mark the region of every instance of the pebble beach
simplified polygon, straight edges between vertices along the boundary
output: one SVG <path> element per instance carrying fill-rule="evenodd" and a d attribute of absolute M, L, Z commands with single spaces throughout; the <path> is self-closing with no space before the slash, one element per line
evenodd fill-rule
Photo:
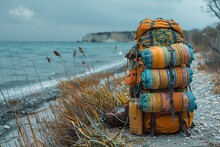
<path fill-rule="evenodd" d="M 174 146 L 210 146 L 220 146 L 220 104 L 220 95 L 213 92 L 212 89 L 215 83 L 216 74 L 205 70 L 198 70 L 198 66 L 202 63 L 204 63 L 204 60 L 200 54 L 195 53 L 196 60 L 193 61 L 192 68 L 194 70 L 193 81 L 191 85 L 192 91 L 196 98 L 198 108 L 195 112 L 194 121 L 196 127 L 190 130 L 191 136 L 187 138 L 184 133 L 180 133 L 169 135 L 157 135 L 151 138 L 149 134 L 146 134 L 140 137 L 139 136 L 131 135 L 129 132 L 129 128 L 125 129 L 120 136 L 127 139 L 125 140 L 130 140 L 130 145 L 134 146 L 147 145 L 153 147 L 165 146 L 169 147 Z M 15 101 L 19 101 L 21 106 L 25 102 L 29 112 L 33 112 L 47 102 L 57 99 L 60 91 L 56 87 L 52 87 L 54 88 L 47 89 L 39 94 L 31 95 L 26 97 L 27 102 L 20 99 L 13 100 Z M 15 104 L 8 110 L 5 101 L 1 101 L 0 105 L 2 109 L 0 113 L 1 120 L 0 123 L 0 135 L 2 140 L 4 135 L 8 133 L 9 135 L 12 130 L 16 128 L 16 124 L 12 121 L 13 117 L 9 117 L 14 113 L 16 113 L 19 111 L 21 115 L 25 115 L 24 107 L 19 107 Z M 119 129 L 115 128 L 110 130 L 110 132 L 117 133 Z M 40 94 L 45 96 L 38 97 Z"/>

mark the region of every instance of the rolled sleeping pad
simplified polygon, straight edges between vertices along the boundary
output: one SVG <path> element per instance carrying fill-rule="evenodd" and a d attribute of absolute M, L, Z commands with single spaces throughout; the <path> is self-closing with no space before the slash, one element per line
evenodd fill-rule
<path fill-rule="evenodd" d="M 170 75 L 171 74 L 169 69 L 145 69 L 142 73 L 141 75 L 141 79 L 143 87 L 146 89 L 161 89 L 168 88 L 169 85 Z M 173 74 L 175 79 L 174 88 L 184 88 L 189 84 L 192 82 L 193 70 L 190 68 L 182 66 L 183 67 L 175 67 L 171 70 Z"/>
<path fill-rule="evenodd" d="M 144 93 L 146 94 L 142 94 L 138 103 L 138 107 L 144 112 L 150 112 L 154 113 L 163 112 L 171 112 L 170 99 L 170 93 Z M 192 93 L 190 92 L 174 92 L 173 95 L 173 100 L 174 108 L 175 112 L 186 112 L 184 111 L 192 112 L 197 109 L 197 105 L 195 101 L 196 99 Z"/>
<path fill-rule="evenodd" d="M 148 48 L 144 49 L 141 54 L 142 60 L 146 68 L 165 68 L 171 65 L 171 58 L 173 58 L 173 66 L 179 66 L 183 64 L 191 64 L 194 59 L 193 48 L 190 44 L 177 43 L 169 46 L 155 46 Z M 171 57 L 171 53 L 170 50 L 173 50 L 173 57 Z"/>

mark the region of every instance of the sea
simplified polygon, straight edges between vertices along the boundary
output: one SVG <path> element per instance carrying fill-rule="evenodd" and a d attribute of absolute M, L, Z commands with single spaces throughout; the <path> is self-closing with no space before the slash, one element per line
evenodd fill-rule
<path fill-rule="evenodd" d="M 95 72 L 107 71 L 113 68 L 116 69 L 121 67 L 126 64 L 125 53 L 130 50 L 134 43 L 135 42 L 123 43 L 97 43 L 75 42 L 68 41 L 64 42 L 55 41 L 43 42 L 0 42 L 0 100 L 11 99 L 31 94 L 41 90 L 43 88 L 49 88 L 55 86 L 60 80 L 57 79 L 68 80 L 75 76 L 79 76 L 83 74 L 87 74 L 88 75 Z M 58 52 L 57 56 L 54 51 Z"/>

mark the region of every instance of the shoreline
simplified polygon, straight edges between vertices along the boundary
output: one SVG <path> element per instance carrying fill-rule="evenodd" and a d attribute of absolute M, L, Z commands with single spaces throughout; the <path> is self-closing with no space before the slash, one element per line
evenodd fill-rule
<path fill-rule="evenodd" d="M 0 105 L 1 109 L 0 114 L 0 142 L 3 138 L 2 137 L 7 134 L 11 132 L 18 127 L 16 125 L 14 116 L 19 114 L 19 119 L 26 116 L 26 113 L 28 110 L 29 114 L 34 113 L 39 113 L 35 111 L 42 107 L 43 107 L 44 104 L 53 101 L 55 101 L 61 97 L 59 96 L 61 91 L 57 85 L 61 82 L 72 81 L 70 80 L 62 80 L 64 81 L 59 81 L 55 86 L 47 87 L 40 91 L 41 92 L 36 92 L 20 97 L 14 98 L 10 100 L 7 102 L 9 106 L 8 107 L 5 101 L 6 100 L 0 100 Z M 122 75 L 124 71 L 123 69 L 124 69 L 126 65 L 122 65 L 118 67 L 111 67 L 106 70 L 101 71 L 97 72 L 93 72 L 89 74 L 85 74 L 84 76 L 93 76 L 93 74 L 100 74 L 109 72 L 113 72 L 115 74 Z"/>
<path fill-rule="evenodd" d="M 122 137 L 126 138 L 129 136 L 131 140 L 133 145 L 141 145 L 145 144 L 151 146 L 189 146 L 220 146 L 220 131 L 219 127 L 220 127 L 219 123 L 220 117 L 219 107 L 220 101 L 220 95 L 216 94 L 211 90 L 214 85 L 214 80 L 216 75 L 211 72 L 204 70 L 198 70 L 199 64 L 205 60 L 200 58 L 200 54 L 195 54 L 196 59 L 193 63 L 192 67 L 195 72 L 192 84 L 191 83 L 193 94 L 197 97 L 198 110 L 195 111 L 195 115 L 194 120 L 196 127 L 190 131 L 192 135 L 190 137 L 186 137 L 183 133 L 179 133 L 170 135 L 158 135 L 151 138 L 149 134 L 145 134 L 141 137 L 129 134 L 129 129 L 125 129 L 122 133 Z M 116 128 L 109 130 L 113 133 L 119 134 L 120 130 Z"/>
<path fill-rule="evenodd" d="M 24 96 L 24 97 L 11 100 L 8 101 L 8 105 L 10 106 L 7 106 L 6 101 L 5 103 L 3 99 L 0 103 L 1 110 L 0 113 L 0 137 L 2 137 L 2 136 L 16 128 L 14 120 L 16 115 L 20 117 L 18 119 L 23 117 L 26 116 L 26 112 L 33 113 L 42 106 L 46 103 L 53 101 L 59 98 L 60 89 L 58 87 L 54 86 L 43 90 L 39 92 L 31 94 L 31 95 Z"/>

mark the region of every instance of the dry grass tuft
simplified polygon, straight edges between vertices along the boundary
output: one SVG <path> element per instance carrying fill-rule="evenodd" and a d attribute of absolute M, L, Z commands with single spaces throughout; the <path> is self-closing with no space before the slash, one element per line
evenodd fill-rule
<path fill-rule="evenodd" d="M 197 68 L 199 70 L 206 70 L 207 69 L 207 65 L 203 63 L 199 62 Z"/>
<path fill-rule="evenodd" d="M 47 60 L 50 64 L 51 61 L 49 57 L 46 57 Z"/>
<path fill-rule="evenodd" d="M 201 53 L 207 52 L 207 49 L 203 46 L 205 45 L 197 44 L 192 46 L 194 46 L 194 52 L 196 53 L 200 52 Z"/>
<path fill-rule="evenodd" d="M 58 86 L 62 91 L 60 96 L 62 97 L 59 101 L 59 105 L 53 108 L 53 110 L 56 120 L 55 122 L 48 122 L 48 128 L 51 135 L 52 133 L 52 137 L 56 142 L 56 144 L 69 145 L 79 145 L 94 146 L 98 145 L 103 146 L 114 146 L 118 144 L 124 144 L 124 141 L 120 140 L 120 135 L 117 134 L 117 136 L 109 134 L 105 125 L 100 122 L 101 114 L 112 111 L 115 107 L 123 105 L 128 104 L 129 101 L 126 97 L 126 93 L 123 92 L 128 90 L 124 87 L 118 91 L 114 89 L 121 83 L 123 78 L 114 78 L 110 80 L 110 75 L 112 78 L 113 73 L 103 73 L 101 74 L 94 74 L 91 76 L 84 76 L 80 78 L 76 78 L 72 81 L 61 82 Z"/>
<path fill-rule="evenodd" d="M 220 80 L 219 73 L 215 73 L 215 77 L 216 77 L 214 81 L 215 84 L 212 90 L 217 94 L 220 94 Z"/>
<path fill-rule="evenodd" d="M 61 57 L 60 53 L 57 51 L 55 50 L 53 51 L 56 56 Z"/>
<path fill-rule="evenodd" d="M 79 47 L 77 48 L 79 48 L 79 52 L 84 56 L 85 56 L 85 54 L 83 50 L 83 48 Z"/>
<path fill-rule="evenodd" d="M 80 77 L 76 77 L 72 78 L 72 73 L 65 60 L 58 51 L 54 50 L 53 53 L 60 59 L 65 71 L 65 73 L 69 81 L 62 81 L 58 75 L 55 79 L 60 82 L 57 86 L 61 90 L 60 99 L 56 101 L 54 105 L 49 105 L 51 109 L 45 112 L 45 117 L 43 114 L 35 117 L 36 121 L 35 123 L 31 115 L 39 112 L 30 112 L 29 114 L 27 109 L 25 112 L 27 123 L 20 124 L 19 117 L 15 116 L 18 129 L 18 141 L 15 141 L 15 145 L 17 143 L 21 146 L 114 146 L 123 145 L 128 141 L 120 136 L 123 130 L 120 132 L 110 132 L 107 125 L 102 122 L 102 118 L 107 116 L 103 114 L 110 112 L 116 107 L 125 105 L 129 103 L 128 94 L 128 89 L 123 83 L 124 77 L 115 78 L 113 73 L 109 72 L 103 73 L 94 73 L 89 76 L 83 75 Z M 10 106 L 19 103 L 19 101 L 11 100 L 9 102 Z M 76 50 L 74 50 L 72 57 L 75 65 Z M 86 55 L 80 46 L 78 51 L 84 56 Z M 50 57 L 46 57 L 47 63 L 53 63 Z M 82 61 L 83 66 L 89 70 L 85 61 Z M 23 65 L 21 58 L 19 57 L 22 65 Z M 76 68 L 74 65 L 74 75 Z M 118 50 L 116 46 L 114 50 Z M 24 70 L 26 77 L 27 73 Z M 50 65 L 54 67 L 53 64 Z"/>

